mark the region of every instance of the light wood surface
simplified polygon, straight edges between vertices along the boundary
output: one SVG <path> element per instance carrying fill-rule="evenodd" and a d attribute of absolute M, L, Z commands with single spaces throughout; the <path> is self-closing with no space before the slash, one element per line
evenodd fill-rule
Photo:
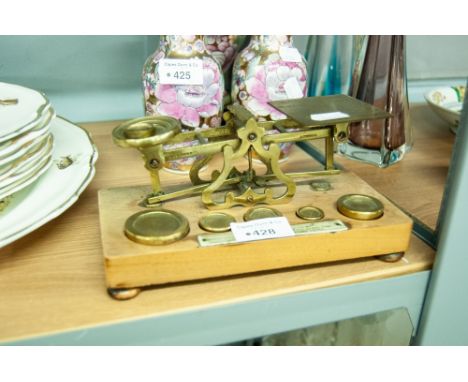
<path fill-rule="evenodd" d="M 406 154 L 402 161 L 384 169 L 342 157 L 336 155 L 336 162 L 357 174 L 374 188 L 386 196 L 403 209 L 407 211 L 433 230 L 436 229 L 437 221 L 452 152 L 455 135 L 449 130 L 449 126 L 431 111 L 427 105 L 411 105 L 410 115 L 414 136 L 414 145 L 412 150 Z"/>
<path fill-rule="evenodd" d="M 435 252 L 413 236 L 406 257 L 395 263 L 385 263 L 374 259 L 354 260 L 324 265 L 309 266 L 286 271 L 276 271 L 261 274 L 157 288 L 147 291 L 130 301 L 116 301 L 107 295 L 102 251 L 100 242 L 97 194 L 99 189 L 148 184 L 148 176 L 136 151 L 117 148 L 111 143 L 110 132 L 117 122 L 84 124 L 92 134 L 100 153 L 96 177 L 74 205 L 62 215 L 29 235 L 0 250 L 0 283 L 2 290 L 0 297 L 0 341 L 43 335 L 108 323 L 213 306 L 265 297 L 390 277 L 431 269 Z M 299 170 L 311 167 L 310 157 L 295 148 L 294 157 L 286 166 L 293 165 Z M 175 176 L 164 173 L 162 181 L 166 184 L 177 182 Z M 413 198 L 420 198 L 419 192 Z"/>
<path fill-rule="evenodd" d="M 182 213 L 188 220 L 191 232 L 183 239 L 177 242 L 160 246 L 150 246 L 133 242 L 124 235 L 123 228 L 128 217 L 144 209 L 137 206 L 142 197 L 150 191 L 147 187 L 131 187 L 107 189 L 99 191 L 99 204 L 102 240 L 108 286 L 112 288 L 128 288 L 182 281 L 202 279 L 268 270 L 403 252 L 407 250 L 411 234 L 412 220 L 381 195 L 376 192 L 366 183 L 352 173 L 342 172 L 341 174 L 328 177 L 331 187 L 330 191 L 322 192 L 313 191 L 307 182 L 298 185 L 294 199 L 288 203 L 273 206 L 292 224 L 305 223 L 294 214 L 299 207 L 312 204 L 321 208 L 328 220 L 341 219 L 350 229 L 342 232 L 308 235 L 224 246 L 200 247 L 197 240 L 198 235 L 206 233 L 198 225 L 198 220 L 208 212 L 201 202 L 201 195 L 165 202 L 164 208 Z M 370 195 L 381 200 L 384 206 L 384 215 L 379 219 L 368 221 L 361 221 L 344 217 L 336 210 L 336 202 L 339 197 L 351 193 Z M 235 207 L 224 211 L 231 215 L 239 222 L 243 221 L 242 217 L 248 207 Z"/>

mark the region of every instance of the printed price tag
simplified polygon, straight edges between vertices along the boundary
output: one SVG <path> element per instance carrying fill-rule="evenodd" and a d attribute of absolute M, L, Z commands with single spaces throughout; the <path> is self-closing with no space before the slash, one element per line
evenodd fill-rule
<path fill-rule="evenodd" d="M 203 85 L 203 73 L 202 60 L 198 59 L 160 59 L 158 67 L 158 71 L 160 82 L 161 84 L 180 85 Z"/>
<path fill-rule="evenodd" d="M 274 218 L 259 219 L 242 223 L 231 223 L 230 226 L 236 242 L 243 242 L 260 240 L 293 236 L 294 236 L 294 232 L 288 221 L 285 217 L 276 217 Z"/>
<path fill-rule="evenodd" d="M 302 57 L 298 50 L 295 48 L 286 47 L 282 47 L 279 49 L 279 53 L 282 60 L 288 62 L 302 62 Z"/>
<path fill-rule="evenodd" d="M 296 77 L 290 77 L 285 81 L 284 86 L 288 99 L 292 99 L 303 98 L 303 93 L 298 81 Z"/>
<path fill-rule="evenodd" d="M 310 116 L 311 120 L 320 121 L 330 120 L 337 119 L 345 118 L 349 117 L 349 115 L 345 113 L 341 112 L 328 112 L 330 113 L 311 114 Z"/>

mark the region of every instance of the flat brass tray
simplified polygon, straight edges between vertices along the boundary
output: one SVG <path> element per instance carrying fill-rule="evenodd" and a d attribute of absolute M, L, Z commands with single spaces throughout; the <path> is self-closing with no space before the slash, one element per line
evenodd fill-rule
<path fill-rule="evenodd" d="M 390 114 L 367 103 L 345 95 L 330 95 L 332 96 L 314 97 L 295 99 L 293 103 L 289 100 L 274 101 L 269 103 L 274 107 L 302 126 L 314 127 L 320 127 L 332 124 L 337 124 L 357 122 L 364 120 L 370 120 L 386 118 L 390 116 Z M 314 114 L 320 116 L 320 119 L 313 119 Z M 326 118 L 328 113 L 329 118 Z"/>

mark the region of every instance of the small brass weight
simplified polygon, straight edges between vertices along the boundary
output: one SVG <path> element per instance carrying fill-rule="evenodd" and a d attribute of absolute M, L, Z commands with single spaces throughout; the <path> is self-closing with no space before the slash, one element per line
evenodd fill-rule
<path fill-rule="evenodd" d="M 296 189 L 295 179 L 337 174 L 341 172 L 333 166 L 334 142 L 341 142 L 347 139 L 349 123 L 365 120 L 387 118 L 390 114 L 354 98 L 343 95 L 338 95 L 272 102 L 271 105 L 285 114 L 288 118 L 278 121 L 257 121 L 248 110 L 239 105 L 233 105 L 228 108 L 232 117 L 221 127 L 189 132 L 182 132 L 179 120 L 165 116 L 148 116 L 128 121 L 116 127 L 113 132 L 113 141 L 121 147 L 134 147 L 142 153 L 146 168 L 151 176 L 152 193 L 145 198 L 144 205 L 148 207 L 154 207 L 165 201 L 180 197 L 201 194 L 202 201 L 208 209 L 225 209 L 236 205 L 251 206 L 258 204 L 274 204 L 287 203 L 294 196 Z M 325 161 L 323 170 L 303 172 L 283 172 L 280 167 L 280 143 L 310 141 L 320 139 L 325 140 Z M 188 157 L 198 157 L 189 173 L 192 186 L 173 192 L 165 193 L 161 185 L 159 173 L 166 161 L 171 161 Z M 200 178 L 199 173 L 219 152 L 222 156 L 224 161 L 221 171 L 213 171 L 209 182 Z M 252 164 L 253 152 L 266 167 L 266 174 L 257 175 Z M 243 158 L 248 161 L 248 169 L 242 172 L 233 166 L 235 161 Z M 193 141 L 198 139 L 199 145 L 180 148 L 169 148 L 174 144 Z M 273 194 L 273 186 L 284 185 L 285 191 L 279 195 Z M 222 199 L 213 197 L 217 192 L 224 192 Z"/>

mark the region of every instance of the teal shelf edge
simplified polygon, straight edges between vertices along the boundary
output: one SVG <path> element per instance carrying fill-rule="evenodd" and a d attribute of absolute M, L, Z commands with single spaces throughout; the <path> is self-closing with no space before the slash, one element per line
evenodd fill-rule
<path fill-rule="evenodd" d="M 5 343 L 2 345 L 220 345 L 287 331 L 399 308 L 406 308 L 416 332 L 430 274 L 429 270 L 408 275 L 329 288 L 320 289 L 266 298 L 260 298 L 250 301 L 188 311 L 180 313 L 168 314 L 69 331 L 52 335 Z"/>

